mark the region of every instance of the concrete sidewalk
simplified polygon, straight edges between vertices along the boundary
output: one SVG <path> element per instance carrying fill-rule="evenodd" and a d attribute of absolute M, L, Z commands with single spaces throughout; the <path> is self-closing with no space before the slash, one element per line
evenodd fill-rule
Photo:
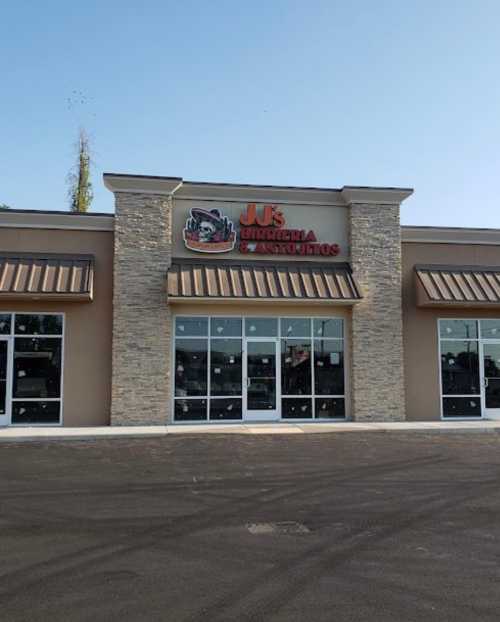
<path fill-rule="evenodd" d="M 62 440 L 63 439 L 134 438 L 155 437 L 176 434 L 204 435 L 209 434 L 297 434 L 320 433 L 362 432 L 383 432 L 393 431 L 408 432 L 412 431 L 419 432 L 500 432 L 500 421 L 488 420 L 478 421 L 453 421 L 378 423 L 336 422 L 280 423 L 203 424 L 193 425 L 182 424 L 161 426 L 85 427 L 74 428 L 66 427 L 18 427 L 0 428 L 0 441 Z"/>

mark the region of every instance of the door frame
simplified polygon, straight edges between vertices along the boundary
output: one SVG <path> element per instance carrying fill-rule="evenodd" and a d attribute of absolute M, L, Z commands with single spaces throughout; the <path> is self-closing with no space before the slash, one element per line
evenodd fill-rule
<path fill-rule="evenodd" d="M 7 344 L 6 378 L 5 414 L 0 416 L 0 427 L 8 426 L 11 425 L 12 407 L 12 383 L 13 363 L 12 354 L 13 340 L 12 336 L 6 335 L 0 335 L 0 341 L 5 341 Z"/>
<path fill-rule="evenodd" d="M 500 419 L 500 408 L 486 408 L 486 381 L 484 363 L 484 345 L 500 345 L 500 339 L 479 339 L 479 359 L 480 357 L 479 365 L 481 389 L 481 406 L 482 418 L 496 419 Z"/>
<path fill-rule="evenodd" d="M 242 347 L 243 360 L 242 411 L 242 420 L 250 422 L 267 421 L 276 421 L 281 419 L 281 369 L 280 346 L 280 337 L 248 337 L 244 336 Z M 254 342 L 274 343 L 275 347 L 275 360 L 276 364 L 275 371 L 275 390 L 276 404 L 274 410 L 248 410 L 248 343 L 256 343 Z"/>

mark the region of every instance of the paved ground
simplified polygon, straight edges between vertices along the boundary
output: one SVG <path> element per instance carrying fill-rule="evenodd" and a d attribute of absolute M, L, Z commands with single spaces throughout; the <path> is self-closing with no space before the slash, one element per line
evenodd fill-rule
<path fill-rule="evenodd" d="M 165 436 L 161 438 L 7 444 L 0 445 L 0 617 L 1 621 L 182 621 L 221 620 L 424 622 L 499 620 L 500 599 L 500 434 L 361 433 L 346 434 Z"/>

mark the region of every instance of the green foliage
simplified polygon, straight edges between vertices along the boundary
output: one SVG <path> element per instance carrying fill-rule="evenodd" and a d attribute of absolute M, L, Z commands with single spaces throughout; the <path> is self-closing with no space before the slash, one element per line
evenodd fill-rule
<path fill-rule="evenodd" d="M 68 179 L 69 186 L 68 195 L 71 210 L 77 212 L 87 212 L 93 199 L 93 194 L 92 185 L 90 179 L 90 163 L 91 163 L 88 138 L 85 131 L 81 128 L 77 145 L 78 160 L 74 171 L 70 172 Z"/>
<path fill-rule="evenodd" d="M 0 210 L 5 210 L 10 209 L 10 206 L 4 203 L 0 203 Z"/>

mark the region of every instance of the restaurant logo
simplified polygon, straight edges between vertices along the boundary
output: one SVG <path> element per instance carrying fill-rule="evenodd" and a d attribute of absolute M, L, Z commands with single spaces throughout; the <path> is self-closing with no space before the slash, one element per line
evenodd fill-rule
<path fill-rule="evenodd" d="M 234 224 L 217 209 L 207 210 L 200 208 L 192 208 L 183 231 L 183 239 L 187 248 L 197 252 L 212 253 L 228 252 L 233 250 L 236 240 L 236 234 L 234 230 Z"/>

